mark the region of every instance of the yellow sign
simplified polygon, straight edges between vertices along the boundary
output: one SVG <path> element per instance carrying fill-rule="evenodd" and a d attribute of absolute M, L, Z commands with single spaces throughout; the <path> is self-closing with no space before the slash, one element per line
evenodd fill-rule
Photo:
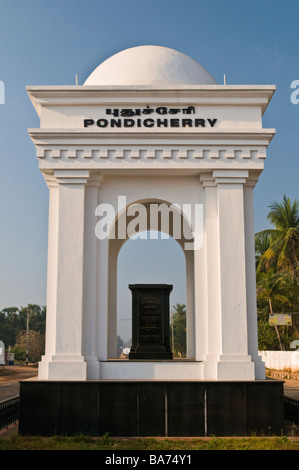
<path fill-rule="evenodd" d="M 270 325 L 287 326 L 291 326 L 292 324 L 292 316 L 289 314 L 272 314 L 274 315 L 269 315 L 269 323 Z"/>

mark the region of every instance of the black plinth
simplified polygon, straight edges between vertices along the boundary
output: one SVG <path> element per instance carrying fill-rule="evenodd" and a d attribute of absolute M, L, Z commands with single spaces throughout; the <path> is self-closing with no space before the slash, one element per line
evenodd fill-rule
<path fill-rule="evenodd" d="M 165 284 L 136 284 L 128 286 L 132 292 L 132 344 L 129 355 L 129 359 L 142 360 L 168 360 L 174 358 L 170 347 L 169 324 L 169 296 L 173 286 Z"/>
<path fill-rule="evenodd" d="M 28 380 L 20 382 L 20 407 L 19 434 L 51 436 L 56 435 L 77 435 L 102 436 L 108 432 L 113 437 L 163 436 L 238 436 L 265 435 L 284 435 L 284 398 L 282 381 L 268 379 L 248 382 L 184 381 L 121 381 L 113 380 L 76 382 L 70 381 L 48 381 Z"/>

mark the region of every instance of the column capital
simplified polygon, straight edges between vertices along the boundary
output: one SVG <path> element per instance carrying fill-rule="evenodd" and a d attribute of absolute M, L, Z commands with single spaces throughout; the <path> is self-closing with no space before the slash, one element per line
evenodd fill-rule
<path fill-rule="evenodd" d="M 209 187 L 216 187 L 220 184 L 245 184 L 249 179 L 249 170 L 220 169 L 218 170 L 214 170 L 209 173 L 204 173 L 200 175 L 200 181 L 203 185 L 204 188 Z"/>
<path fill-rule="evenodd" d="M 204 188 L 209 187 L 215 187 L 216 185 L 215 179 L 212 174 L 213 173 L 204 173 L 199 176 L 200 183 L 201 182 Z"/>
<path fill-rule="evenodd" d="M 245 186 L 248 187 L 253 188 L 255 187 L 257 182 L 259 178 L 259 175 L 249 175 L 249 177 L 247 178 Z"/>
<path fill-rule="evenodd" d="M 247 170 L 213 170 L 213 177 L 217 186 L 220 184 L 245 184 L 249 175 L 249 171 Z"/>
<path fill-rule="evenodd" d="M 58 187 L 58 183 L 56 179 L 53 174 L 53 173 L 42 172 L 43 176 L 48 188 L 53 188 Z"/>
<path fill-rule="evenodd" d="M 87 184 L 88 187 L 94 187 L 99 188 L 103 180 L 103 174 L 101 173 L 90 172 L 89 178 Z"/>
<path fill-rule="evenodd" d="M 54 170 L 54 177 L 60 185 L 61 184 L 79 184 L 84 185 L 88 182 L 90 174 L 90 170 L 71 170 L 65 169 L 67 170 Z"/>
<path fill-rule="evenodd" d="M 43 175 L 48 187 L 56 187 L 60 185 L 60 184 L 86 185 L 94 187 L 99 187 L 103 179 L 102 173 L 94 172 L 89 170 L 73 169 L 60 169 L 50 173 L 46 172 L 43 172 Z"/>

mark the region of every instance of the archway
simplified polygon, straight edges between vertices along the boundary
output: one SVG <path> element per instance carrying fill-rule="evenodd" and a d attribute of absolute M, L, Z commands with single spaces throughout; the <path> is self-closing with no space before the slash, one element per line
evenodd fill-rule
<path fill-rule="evenodd" d="M 110 229 L 110 233 L 114 235 L 109 240 L 109 264 L 108 287 L 108 310 L 109 314 L 108 323 L 108 358 L 112 359 L 117 357 L 117 335 L 118 327 L 117 323 L 118 315 L 118 257 L 121 250 L 125 243 L 129 240 L 129 243 L 140 242 L 145 241 L 147 234 L 154 234 L 155 239 L 147 240 L 150 242 L 156 241 L 165 242 L 170 237 L 175 245 L 181 250 L 184 256 L 184 276 L 185 294 L 187 313 L 186 323 L 187 329 L 186 341 L 187 345 L 187 358 L 194 358 L 195 354 L 195 349 L 194 324 L 195 320 L 194 303 L 194 251 L 186 249 L 186 244 L 193 241 L 192 228 L 184 213 L 177 207 L 172 205 L 169 201 L 153 200 L 139 200 L 127 206 L 121 213 L 117 215 Z M 120 224 L 123 230 L 124 226 L 129 230 L 130 224 L 134 223 L 134 217 L 139 210 L 139 216 L 142 208 L 146 220 L 139 218 L 137 223 L 135 218 L 136 226 L 139 225 L 140 231 L 136 230 L 135 235 L 126 230 L 126 236 L 122 238 L 116 236 L 120 233 L 119 228 Z M 153 206 L 158 210 L 159 216 L 153 221 Z M 167 216 L 167 210 L 169 218 L 167 223 L 163 217 Z M 156 280 L 151 276 L 152 282 L 157 283 L 157 277 Z M 129 297 L 127 297 L 128 305 L 131 305 Z M 162 234 L 159 241 L 159 233 Z M 162 264 L 159 262 L 158 267 Z"/>

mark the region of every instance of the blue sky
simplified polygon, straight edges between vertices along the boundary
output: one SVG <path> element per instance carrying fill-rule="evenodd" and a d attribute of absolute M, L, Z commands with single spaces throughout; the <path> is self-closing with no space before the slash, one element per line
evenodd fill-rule
<path fill-rule="evenodd" d="M 46 304 L 46 279 L 48 212 L 48 190 L 39 171 L 34 147 L 27 133 L 28 128 L 39 127 L 39 121 L 25 90 L 26 85 L 74 85 L 76 73 L 81 85 L 95 67 L 113 54 L 130 47 L 148 44 L 165 46 L 181 51 L 199 62 L 222 84 L 225 72 L 228 84 L 274 84 L 278 88 L 263 119 L 264 127 L 276 128 L 277 134 L 270 145 L 264 171 L 255 189 L 255 227 L 257 231 L 268 227 L 267 214 L 269 205 L 273 200 L 280 201 L 285 193 L 292 199 L 298 198 L 299 159 L 298 155 L 299 123 L 299 106 L 290 103 L 291 81 L 299 79 L 299 4 L 298 0 L 250 0 L 216 0 L 212 1 L 190 0 L 90 0 L 86 2 L 75 0 L 0 0 L 0 79 L 5 85 L 5 104 L 0 104 L 0 195 L 1 228 L 0 233 L 0 308 L 11 306 L 21 307 L 30 303 Z M 152 247 L 148 259 L 168 253 L 172 259 L 172 243 L 159 248 Z M 183 266 L 179 264 L 170 270 L 178 276 Z M 139 279 L 142 274 L 133 265 L 129 264 Z M 179 293 L 172 303 L 181 302 L 183 294 Z M 165 274 L 165 283 L 172 279 Z M 144 253 L 143 264 L 147 262 Z M 126 250 L 130 257 L 129 246 Z"/>

